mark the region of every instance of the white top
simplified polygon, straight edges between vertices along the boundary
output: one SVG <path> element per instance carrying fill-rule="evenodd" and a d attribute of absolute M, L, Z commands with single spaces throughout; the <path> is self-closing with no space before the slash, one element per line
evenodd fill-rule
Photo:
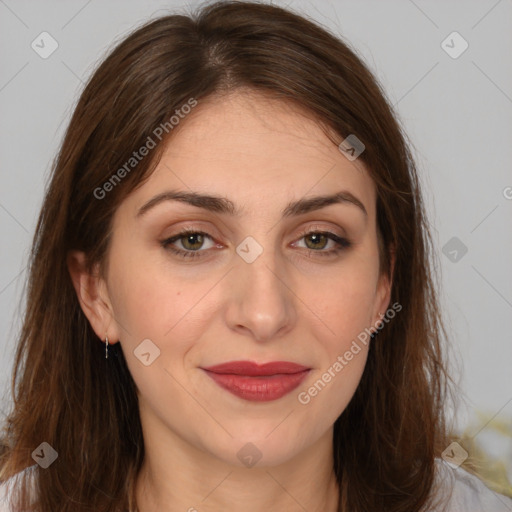
<path fill-rule="evenodd" d="M 429 510 L 429 512 L 512 512 L 512 499 L 489 489 L 480 479 L 461 468 L 454 469 L 441 459 L 436 460 L 438 469 L 436 478 L 440 485 L 437 498 L 449 497 L 444 509 L 441 505 Z"/>
<path fill-rule="evenodd" d="M 425 512 L 512 512 L 512 499 L 490 490 L 483 482 L 473 475 L 460 468 L 453 469 L 442 460 L 438 459 L 437 464 L 438 471 L 436 477 L 441 486 L 436 497 L 442 499 L 448 499 L 435 508 L 432 508 Z M 7 500 L 18 475 L 28 471 L 36 466 L 32 466 L 14 476 L 0 486 L 0 512 L 11 512 Z M 440 505 L 445 502 L 446 508 Z"/>

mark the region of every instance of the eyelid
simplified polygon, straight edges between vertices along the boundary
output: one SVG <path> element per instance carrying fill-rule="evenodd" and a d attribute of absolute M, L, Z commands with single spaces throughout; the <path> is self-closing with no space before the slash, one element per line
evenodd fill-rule
<path fill-rule="evenodd" d="M 345 238 L 347 236 L 342 232 L 338 232 L 335 228 L 331 226 L 327 226 L 319 224 L 314 224 L 308 226 L 304 228 L 300 231 L 299 236 L 303 236 L 311 233 L 322 232 L 329 232 L 341 238 Z"/>

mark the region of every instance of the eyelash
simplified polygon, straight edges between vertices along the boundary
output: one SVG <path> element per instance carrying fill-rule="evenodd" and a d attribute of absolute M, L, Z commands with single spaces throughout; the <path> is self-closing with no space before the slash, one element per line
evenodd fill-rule
<path fill-rule="evenodd" d="M 192 251 L 191 250 L 185 251 L 177 248 L 171 245 L 174 242 L 188 235 L 195 234 L 205 236 L 213 240 L 213 238 L 207 233 L 202 231 L 190 229 L 186 229 L 171 237 L 160 242 L 163 248 L 173 253 L 182 258 L 202 258 L 207 251 L 202 250 Z M 306 249 L 308 253 L 311 258 L 311 253 L 324 257 L 334 256 L 343 251 L 352 247 L 352 242 L 346 238 L 340 237 L 333 233 L 327 231 L 309 230 L 301 233 L 298 240 L 312 234 L 324 235 L 329 239 L 333 241 L 337 244 L 336 248 L 326 251 L 322 250 Z"/>

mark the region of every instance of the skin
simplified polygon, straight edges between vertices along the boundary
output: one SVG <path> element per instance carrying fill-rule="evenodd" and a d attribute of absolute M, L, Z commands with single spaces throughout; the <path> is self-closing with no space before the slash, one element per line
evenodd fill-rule
<path fill-rule="evenodd" d="M 120 343 L 138 390 L 146 456 L 136 485 L 138 506 L 142 512 L 238 510 L 336 511 L 338 504 L 338 488 L 333 469 L 333 424 L 352 398 L 365 366 L 368 347 L 361 344 L 361 350 L 306 406 L 298 402 L 298 393 L 311 387 L 365 329 L 376 325 L 390 303 L 390 278 L 379 275 L 375 186 L 361 162 L 348 160 L 319 127 L 295 107 L 251 92 L 243 91 L 200 103 L 175 131 L 159 164 L 151 178 L 124 200 L 115 213 L 106 279 L 85 273 L 83 253 L 70 252 L 69 269 L 83 310 L 99 338 Z M 291 361 L 313 368 L 298 389 L 273 402 L 249 402 L 221 389 L 200 367 L 233 360 Z M 170 188 L 224 196 L 244 210 L 240 217 L 211 212 L 176 201 L 163 202 L 136 219 L 137 210 L 152 197 Z M 348 190 L 363 203 L 368 216 L 351 203 L 335 204 L 301 215 L 281 219 L 281 211 L 291 200 Z M 184 236 L 172 245 L 180 250 L 204 250 L 204 257 L 181 259 L 159 244 L 187 226 L 211 235 L 191 246 Z M 311 244 L 301 231 L 329 231 L 353 241 L 353 246 L 328 257 L 318 254 L 337 246 L 330 238 Z M 160 349 L 160 356 L 149 366 L 142 365 L 132 352 L 147 337 Z M 253 263 L 246 263 L 235 250 L 248 235 L 254 238 L 264 250 Z M 236 454 L 249 441 L 263 455 L 254 467 L 245 467 Z"/>

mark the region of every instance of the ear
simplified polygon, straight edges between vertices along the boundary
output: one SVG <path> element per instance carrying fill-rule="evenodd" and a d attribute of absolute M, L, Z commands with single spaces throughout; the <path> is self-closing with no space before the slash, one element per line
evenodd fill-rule
<path fill-rule="evenodd" d="M 379 277 L 376 294 L 376 298 L 373 313 L 372 322 L 372 326 L 378 325 L 381 321 L 382 317 L 388 309 L 390 301 L 396 257 L 395 249 L 392 245 L 389 252 L 390 264 L 389 273 L 385 272 L 380 275 Z"/>
<path fill-rule="evenodd" d="M 106 284 L 104 280 L 100 277 L 96 267 L 92 274 L 87 271 L 86 266 L 86 255 L 81 251 L 70 251 L 67 256 L 67 266 L 82 310 L 88 319 L 91 326 L 98 337 L 104 341 L 107 335 L 110 345 L 120 340 L 117 325 L 114 320 L 113 309 L 109 298 Z"/>

